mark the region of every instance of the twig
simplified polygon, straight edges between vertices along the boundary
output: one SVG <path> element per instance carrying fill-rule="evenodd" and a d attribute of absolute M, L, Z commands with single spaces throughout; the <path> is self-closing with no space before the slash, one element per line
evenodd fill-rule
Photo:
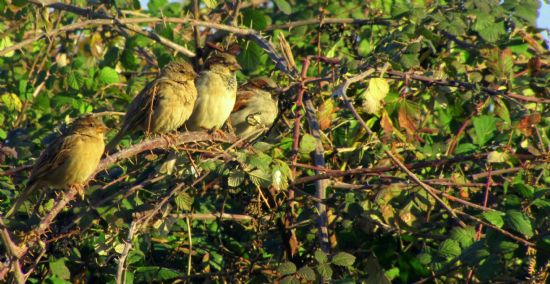
<path fill-rule="evenodd" d="M 192 220 L 201 220 L 206 221 L 217 220 L 221 219 L 222 220 L 228 220 L 240 222 L 248 222 L 255 221 L 255 218 L 248 215 L 237 214 L 225 213 L 184 213 L 170 214 L 170 216 L 176 219 L 180 219 L 189 218 Z"/>
<path fill-rule="evenodd" d="M 433 78 L 422 75 L 410 73 L 394 70 L 389 70 L 385 72 L 390 75 L 395 76 L 402 78 L 407 78 L 432 84 L 439 85 L 456 87 L 460 87 L 469 90 L 473 90 L 478 89 L 478 85 L 473 83 L 452 80 L 438 79 Z M 550 103 L 550 99 L 534 97 L 530 96 L 525 96 L 505 91 L 502 91 L 485 87 L 480 87 L 479 90 L 480 90 L 490 95 L 496 96 L 498 95 L 506 97 L 513 98 L 529 102 L 544 103 Z"/>
<path fill-rule="evenodd" d="M 495 226 L 489 223 L 484 221 L 481 219 L 466 213 L 457 210 L 456 212 L 461 215 L 466 217 L 476 222 L 492 229 L 528 247 L 536 247 L 535 243 L 530 242 L 527 240 L 517 236 L 505 230 Z"/>
<path fill-rule="evenodd" d="M 136 221 L 132 221 L 130 225 L 128 234 L 125 243 L 123 250 L 118 260 L 118 264 L 116 278 L 116 282 L 117 284 L 121 284 L 126 283 L 125 280 L 125 261 L 129 253 L 132 246 L 132 240 L 136 230 Z"/>
<path fill-rule="evenodd" d="M 23 256 L 25 248 L 20 247 L 15 244 L 12 240 L 7 228 L 4 224 L 2 217 L 0 215 L 0 237 L 2 241 L 10 259 L 10 266 L 13 268 L 9 269 L 14 272 L 14 276 L 18 284 L 19 283 L 24 283 L 26 278 L 25 274 L 23 274 L 19 261 L 19 259 Z"/>
<path fill-rule="evenodd" d="M 320 136 L 320 131 L 319 124 L 317 120 L 315 110 L 310 98 L 307 95 L 304 102 L 306 110 L 306 117 L 308 122 L 309 130 L 312 136 L 316 138 L 317 142 L 316 148 L 313 154 L 313 161 L 315 166 L 321 167 L 325 167 L 324 150 Z M 319 230 L 318 236 L 320 248 L 324 253 L 330 253 L 330 248 L 327 224 L 328 224 L 327 209 L 325 204 L 321 202 L 317 202 L 316 205 L 318 213 L 317 225 Z M 315 197 L 321 200 L 326 199 L 327 180 L 317 180 L 315 182 L 316 192 Z"/>
<path fill-rule="evenodd" d="M 189 276 L 191 275 L 192 267 L 192 261 L 193 249 L 192 234 L 191 229 L 190 218 L 189 217 L 185 217 L 187 225 L 188 236 L 189 244 L 189 248 L 187 268 L 187 276 Z"/>
<path fill-rule="evenodd" d="M 523 167 L 513 167 L 511 168 L 504 169 L 489 171 L 484 172 L 480 173 L 474 174 L 470 177 L 475 180 L 491 176 L 495 176 L 505 174 L 512 173 L 520 171 L 524 169 Z"/>
<path fill-rule="evenodd" d="M 365 19 L 343 18 L 323 18 L 321 19 L 317 18 L 296 21 L 283 24 L 277 24 L 269 26 L 264 31 L 270 31 L 278 29 L 290 29 L 301 26 L 308 25 L 340 24 L 363 25 L 382 25 L 391 26 L 391 19 Z"/>
<path fill-rule="evenodd" d="M 321 179 L 327 179 L 357 174 L 363 174 L 382 173 L 391 171 L 395 171 L 401 169 L 397 166 L 382 166 L 384 167 L 359 168 L 343 171 L 331 169 L 323 169 L 324 173 L 311 176 L 302 177 L 295 179 L 292 185 L 297 185 L 307 183 Z M 468 161 L 472 161 L 482 159 L 486 157 L 489 153 L 483 153 L 479 154 L 475 154 L 464 156 L 460 155 L 451 158 L 434 160 L 423 161 L 416 163 L 405 164 L 406 167 L 411 170 L 429 167 L 434 167 Z M 539 162 L 546 163 L 544 155 L 520 155 L 516 154 L 512 155 L 519 160 L 525 161 L 526 160 L 531 160 L 534 162 Z M 472 178 L 477 179 L 486 176 L 485 173 L 480 173 L 478 177 L 475 173 Z M 295 164 L 301 167 L 308 167 L 308 165 L 297 163 Z M 493 175 L 497 172 L 498 175 L 500 173 L 493 170 Z"/>

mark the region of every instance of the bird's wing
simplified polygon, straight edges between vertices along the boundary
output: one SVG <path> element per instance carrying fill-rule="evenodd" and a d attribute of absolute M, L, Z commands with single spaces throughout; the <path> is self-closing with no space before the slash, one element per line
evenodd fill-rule
<path fill-rule="evenodd" d="M 129 106 L 126 113 L 122 130 L 126 132 L 141 127 L 147 132 L 149 132 L 154 111 L 159 99 L 158 95 L 160 86 L 163 83 L 163 79 L 156 79 L 149 83 L 133 100 Z"/>
<path fill-rule="evenodd" d="M 237 98 L 234 106 L 233 111 L 234 112 L 241 110 L 247 106 L 251 98 L 254 97 L 255 93 L 252 91 L 244 90 L 237 92 Z"/>
<path fill-rule="evenodd" d="M 9 217 L 18 210 L 18 209 L 31 195 L 39 186 L 38 182 L 45 177 L 50 174 L 52 170 L 60 166 L 64 162 L 66 161 L 69 150 L 68 146 L 70 145 L 72 139 L 74 139 L 74 135 L 63 135 L 55 139 L 51 144 L 49 144 L 43 151 L 35 163 L 25 189 L 20 193 L 14 204 L 9 211 L 5 213 L 5 217 Z"/>
<path fill-rule="evenodd" d="M 58 167 L 65 162 L 68 156 L 70 149 L 71 144 L 75 138 L 75 133 L 71 135 L 63 135 L 57 138 L 50 144 L 47 147 L 41 154 L 35 163 L 32 170 L 27 187 L 28 187 L 38 180 L 50 174 L 52 170 Z"/>

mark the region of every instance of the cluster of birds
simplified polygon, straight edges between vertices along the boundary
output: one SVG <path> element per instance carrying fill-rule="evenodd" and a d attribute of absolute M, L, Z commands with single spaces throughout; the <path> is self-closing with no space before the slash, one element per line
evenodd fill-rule
<path fill-rule="evenodd" d="M 235 72 L 241 68 L 234 56 L 228 53 L 216 52 L 205 61 L 205 70 L 197 74 L 189 63 L 181 59 L 177 59 L 167 64 L 153 81 L 146 85 L 142 91 L 134 98 L 128 107 L 120 130 L 106 147 L 104 141 L 104 136 L 108 129 L 99 118 L 89 115 L 76 119 L 64 133 L 47 146 L 35 163 L 26 187 L 5 216 L 11 216 L 38 189 L 49 187 L 58 188 L 75 187 L 83 196 L 82 185 L 95 171 L 104 152 L 111 152 L 125 135 L 139 131 L 149 134 L 161 134 L 173 132 L 181 128 L 192 131 L 203 130 L 219 130 L 229 120 L 237 135 L 242 138 L 256 137 L 272 125 L 278 113 L 277 86 L 274 81 L 267 77 L 252 78 L 248 83 L 238 88 Z"/>

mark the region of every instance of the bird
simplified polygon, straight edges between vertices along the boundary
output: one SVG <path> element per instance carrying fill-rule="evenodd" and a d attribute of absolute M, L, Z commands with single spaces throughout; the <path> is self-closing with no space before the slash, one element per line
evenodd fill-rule
<path fill-rule="evenodd" d="M 142 91 L 134 98 L 128 107 L 125 115 L 123 119 L 123 124 L 120 130 L 106 147 L 107 153 L 111 152 L 125 135 L 142 129 L 147 134 L 164 134 L 176 130 L 184 124 L 190 116 L 193 110 L 197 96 L 197 91 L 194 80 L 196 79 L 197 75 L 192 66 L 187 62 L 181 59 L 177 59 L 172 61 L 162 68 L 159 74 L 153 81 L 146 85 Z"/>
<path fill-rule="evenodd" d="M 230 116 L 230 123 L 234 129 L 237 136 L 241 138 L 253 139 L 257 137 L 271 126 L 275 120 L 278 114 L 277 84 L 269 77 L 262 76 L 253 78 L 246 84 L 239 88 L 235 105 Z"/>
<path fill-rule="evenodd" d="M 234 56 L 228 53 L 216 52 L 206 59 L 205 65 L 206 69 L 199 73 L 196 83 L 197 91 L 198 95 L 193 112 L 185 126 L 188 130 L 192 131 L 220 129 L 229 117 L 235 103 L 237 88 L 236 71 L 242 69 Z"/>
<path fill-rule="evenodd" d="M 101 120 L 91 115 L 87 115 L 77 119 L 58 137 L 43 150 L 41 154 L 34 164 L 28 181 L 26 187 L 19 195 L 11 209 L 6 213 L 6 217 L 10 216 L 17 211 L 20 206 L 37 190 L 49 187 L 56 188 L 77 187 L 82 197 L 81 187 L 84 182 L 94 173 L 99 163 L 105 149 L 104 136 L 108 129 Z"/>

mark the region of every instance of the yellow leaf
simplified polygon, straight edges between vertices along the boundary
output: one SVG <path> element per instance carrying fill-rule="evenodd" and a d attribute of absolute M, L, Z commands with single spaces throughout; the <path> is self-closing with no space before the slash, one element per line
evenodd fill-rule
<path fill-rule="evenodd" d="M 371 98 L 372 97 L 367 97 L 363 103 L 363 106 L 367 113 L 372 114 L 378 113 L 378 112 L 381 108 L 381 104 L 380 100 L 376 100 Z"/>
<path fill-rule="evenodd" d="M 13 43 L 9 37 L 5 37 L 5 38 L 0 39 L 0 50 L 2 50 L 9 47 L 13 45 Z M 14 55 L 14 51 L 11 51 L 3 55 L 5 57 L 11 57 Z"/>
<path fill-rule="evenodd" d="M 487 162 L 490 163 L 499 163 L 506 162 L 509 158 L 509 157 L 508 153 L 495 151 L 493 151 L 489 153 L 487 157 Z"/>
<path fill-rule="evenodd" d="M 101 35 L 99 33 L 95 33 L 91 36 L 90 41 L 90 51 L 92 55 L 96 58 L 101 58 L 103 54 L 104 50 L 104 47 Z"/>
<path fill-rule="evenodd" d="M 116 252 L 120 254 L 122 254 L 124 250 L 125 244 L 121 243 L 119 244 L 117 244 L 114 248 L 115 252 Z"/>
<path fill-rule="evenodd" d="M 18 96 L 16 94 L 12 93 L 5 93 L 0 97 L 2 102 L 3 102 L 10 111 L 15 111 L 20 112 L 22 108 L 22 103 Z"/>
<path fill-rule="evenodd" d="M 60 53 L 58 54 L 57 54 L 55 59 L 58 66 L 61 67 L 65 67 L 68 63 L 68 61 L 66 53 Z"/>
<path fill-rule="evenodd" d="M 374 78 L 370 79 L 369 84 L 367 91 L 369 96 L 373 97 L 373 99 L 381 100 L 384 99 L 389 92 L 389 86 L 386 80 L 382 78 Z"/>
<path fill-rule="evenodd" d="M 382 78 L 373 78 L 369 80 L 369 85 L 367 89 L 363 94 L 364 99 L 363 106 L 367 112 L 371 114 L 378 113 L 382 106 L 381 102 L 386 96 L 389 92 L 389 86 L 386 80 Z"/>

